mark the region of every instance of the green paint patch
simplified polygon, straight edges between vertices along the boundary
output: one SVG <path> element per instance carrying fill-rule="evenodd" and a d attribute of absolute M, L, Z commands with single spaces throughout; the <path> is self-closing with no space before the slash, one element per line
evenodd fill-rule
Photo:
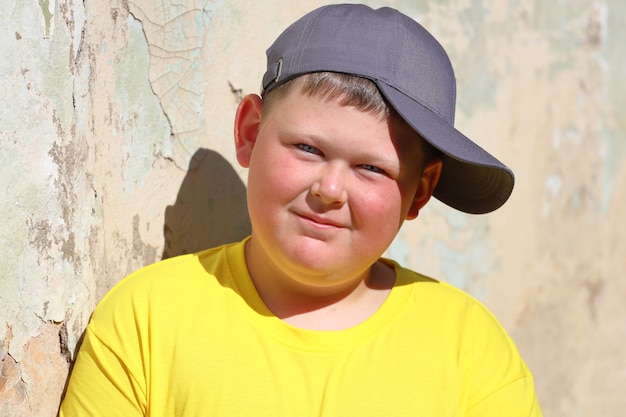
<path fill-rule="evenodd" d="M 42 11 L 43 16 L 44 20 L 44 31 L 45 29 L 44 35 L 45 39 L 51 37 L 53 20 L 52 19 L 54 15 L 51 11 L 51 6 L 54 10 L 54 0 L 38 0 L 39 5 Z"/>

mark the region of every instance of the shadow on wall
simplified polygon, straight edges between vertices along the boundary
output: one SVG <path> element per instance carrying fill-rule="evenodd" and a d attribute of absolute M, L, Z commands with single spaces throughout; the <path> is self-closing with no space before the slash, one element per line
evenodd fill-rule
<path fill-rule="evenodd" d="M 251 228 L 247 208 L 245 186 L 229 162 L 216 152 L 206 149 L 198 149 L 191 159 L 188 171 L 183 181 L 174 205 L 166 208 L 165 213 L 164 236 L 165 242 L 162 258 L 164 259 L 238 241 L 250 234 Z"/>

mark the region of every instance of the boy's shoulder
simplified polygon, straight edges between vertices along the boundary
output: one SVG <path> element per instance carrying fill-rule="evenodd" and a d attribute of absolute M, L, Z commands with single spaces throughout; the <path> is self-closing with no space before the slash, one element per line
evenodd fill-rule
<path fill-rule="evenodd" d="M 464 290 L 444 281 L 438 280 L 422 274 L 402 266 L 394 261 L 384 260 L 394 267 L 397 277 L 396 287 L 401 288 L 405 286 L 410 286 L 415 305 L 422 311 L 427 311 L 429 315 L 437 316 L 441 317 L 455 315 L 461 316 L 472 313 L 471 314 L 483 316 L 485 319 L 497 321 L 493 315 L 485 305 L 473 295 Z"/>
<path fill-rule="evenodd" d="M 182 302 L 189 298 L 212 291 L 211 287 L 232 286 L 231 279 L 234 269 L 245 268 L 245 262 L 243 254 L 243 241 L 208 249 L 196 253 L 181 255 L 156 262 L 133 272 L 114 285 L 102 299 L 97 307 L 97 311 L 117 307 L 124 304 L 129 306 L 146 303 L 158 302 L 162 300 L 178 300 Z"/>

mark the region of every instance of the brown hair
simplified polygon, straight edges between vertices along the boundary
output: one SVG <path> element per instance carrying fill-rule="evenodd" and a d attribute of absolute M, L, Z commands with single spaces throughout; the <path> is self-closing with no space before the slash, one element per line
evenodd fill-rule
<path fill-rule="evenodd" d="M 282 84 L 273 90 L 264 97 L 264 113 L 268 112 L 274 100 L 285 97 L 294 87 L 299 87 L 302 92 L 311 96 L 316 96 L 328 99 L 340 98 L 342 105 L 353 106 L 360 110 L 386 118 L 391 116 L 392 109 L 383 97 L 374 83 L 370 80 L 349 74 L 330 72 L 316 72 L 303 75 Z"/>

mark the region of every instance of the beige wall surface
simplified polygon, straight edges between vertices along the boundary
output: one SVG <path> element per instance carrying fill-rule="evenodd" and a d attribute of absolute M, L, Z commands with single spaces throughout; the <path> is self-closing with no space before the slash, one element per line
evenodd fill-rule
<path fill-rule="evenodd" d="M 134 269 L 167 257 L 239 239 L 249 232 L 245 203 L 245 171 L 237 166 L 231 144 L 233 114 L 241 95 L 258 91 L 266 47 L 289 22 L 323 2 L 298 0 L 237 1 L 217 0 L 5 0 L 0 3 L 0 191 L 0 253 L 0 416 L 55 416 L 77 344 L 96 302 L 118 281 Z M 535 375 L 540 402 L 546 416 L 621 416 L 626 408 L 626 282 L 620 274 L 626 263 L 626 102 L 626 2 L 619 0 L 566 0 L 553 2 L 533 0 L 463 0 L 459 1 L 383 0 L 365 2 L 374 6 L 393 5 L 423 23 L 445 46 L 456 69 L 458 82 L 457 127 L 510 165 L 516 173 L 516 188 L 507 205 L 488 216 L 464 215 L 432 201 L 415 221 L 406 224 L 387 254 L 410 267 L 465 289 L 487 305 L 509 331 Z"/>

